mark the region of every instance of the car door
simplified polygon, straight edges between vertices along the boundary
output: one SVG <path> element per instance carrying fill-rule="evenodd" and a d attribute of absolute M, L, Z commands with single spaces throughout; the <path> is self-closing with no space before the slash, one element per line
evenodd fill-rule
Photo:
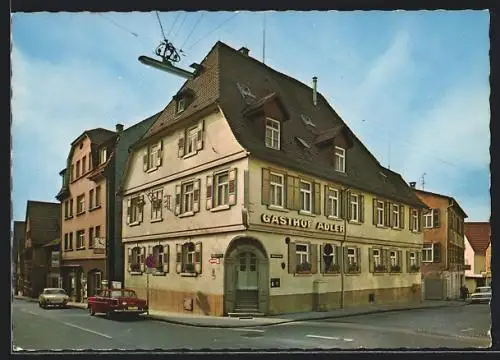
<path fill-rule="evenodd" d="M 102 291 L 95 295 L 95 310 L 93 311 L 101 313 L 106 312 L 105 307 L 105 300 L 106 292 L 104 291 Z"/>

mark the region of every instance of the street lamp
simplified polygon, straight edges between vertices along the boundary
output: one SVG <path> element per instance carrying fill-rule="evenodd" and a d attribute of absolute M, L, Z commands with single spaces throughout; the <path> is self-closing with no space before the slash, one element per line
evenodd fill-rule
<path fill-rule="evenodd" d="M 344 308 L 344 276 L 345 268 L 344 259 L 345 261 L 344 252 L 344 244 L 347 239 L 347 216 L 349 210 L 347 205 L 349 204 L 348 197 L 349 192 L 351 189 L 350 187 L 342 189 L 343 194 L 342 199 L 343 197 L 343 205 L 345 210 L 344 217 L 344 233 L 343 240 L 341 240 L 340 255 L 341 253 L 341 267 L 340 271 L 341 279 L 341 291 L 340 308 Z"/>

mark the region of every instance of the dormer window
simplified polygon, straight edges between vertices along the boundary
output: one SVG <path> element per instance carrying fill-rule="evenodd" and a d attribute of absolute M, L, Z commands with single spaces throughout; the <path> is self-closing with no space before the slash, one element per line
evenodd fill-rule
<path fill-rule="evenodd" d="M 185 98 L 181 98 L 177 100 L 176 107 L 176 113 L 180 113 L 184 111 L 186 107 L 186 100 Z"/>
<path fill-rule="evenodd" d="M 266 128 L 265 143 L 266 147 L 271 148 L 276 150 L 280 150 L 280 122 L 276 120 L 270 118 L 266 118 Z"/>
<path fill-rule="evenodd" d="M 344 173 L 345 171 L 345 149 L 341 147 L 335 146 L 335 155 L 334 153 L 335 159 L 335 169 L 336 171 Z"/>
<path fill-rule="evenodd" d="M 106 162 L 107 158 L 107 150 L 104 146 L 104 148 L 101 148 L 99 152 L 99 165 L 104 164 Z"/>
<path fill-rule="evenodd" d="M 301 118 L 304 124 L 304 125 L 309 126 L 316 127 L 316 125 L 314 124 L 309 116 L 302 114 L 301 113 Z"/>
<path fill-rule="evenodd" d="M 237 86 L 244 100 L 245 99 L 248 97 L 255 99 L 256 97 L 251 91 L 249 87 L 247 85 L 243 84 L 237 83 Z"/>

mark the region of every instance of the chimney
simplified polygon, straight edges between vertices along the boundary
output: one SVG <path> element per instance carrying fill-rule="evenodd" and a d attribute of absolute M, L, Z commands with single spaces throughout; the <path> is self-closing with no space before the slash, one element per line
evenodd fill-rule
<path fill-rule="evenodd" d="M 124 125 L 120 124 L 116 124 L 116 132 L 119 133 L 123 131 Z"/>
<path fill-rule="evenodd" d="M 313 102 L 314 106 L 317 106 L 317 78 L 315 75 L 313 78 Z"/>
<path fill-rule="evenodd" d="M 409 184 L 412 189 L 415 189 L 416 185 L 416 182 L 410 182 Z"/>
<path fill-rule="evenodd" d="M 248 56 L 249 54 L 249 49 L 245 47 L 241 47 L 238 51 L 239 52 L 245 56 Z"/>

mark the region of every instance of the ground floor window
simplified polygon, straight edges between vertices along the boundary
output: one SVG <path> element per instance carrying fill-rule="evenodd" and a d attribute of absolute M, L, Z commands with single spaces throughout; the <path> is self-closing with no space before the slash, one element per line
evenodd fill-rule
<path fill-rule="evenodd" d="M 298 272 L 303 271 L 309 271 L 311 270 L 311 266 L 309 258 L 309 248 L 308 244 L 296 244 L 296 262 L 297 270 Z"/>

